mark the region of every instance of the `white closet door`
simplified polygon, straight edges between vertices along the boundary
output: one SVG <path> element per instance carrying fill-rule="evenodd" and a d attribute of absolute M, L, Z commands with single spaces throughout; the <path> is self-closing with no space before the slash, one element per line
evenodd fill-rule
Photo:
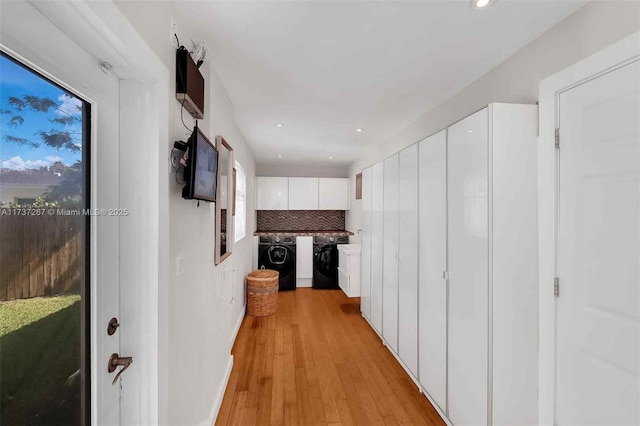
<path fill-rule="evenodd" d="M 383 194 L 384 172 L 384 163 L 380 162 L 372 167 L 372 174 L 371 197 L 372 202 L 371 241 L 372 250 L 371 253 L 371 315 L 370 319 L 373 327 L 382 335 L 382 324 L 383 274 Z"/>
<path fill-rule="evenodd" d="M 489 115 L 492 123 L 491 136 L 491 221 L 493 228 L 491 235 L 491 293 L 492 297 L 491 314 L 492 321 L 491 358 L 492 372 L 491 397 L 492 403 L 491 420 L 494 426 L 503 425 L 538 425 L 537 405 L 538 381 L 538 297 L 539 293 L 537 235 L 537 151 L 538 109 L 536 105 L 490 104 Z"/>
<path fill-rule="evenodd" d="M 372 171 L 370 167 L 362 171 L 362 224 L 361 273 L 361 314 L 371 322 L 371 243 L 372 239 L 371 228 L 371 212 L 372 200 L 371 185 Z"/>
<path fill-rule="evenodd" d="M 419 150 L 419 227 L 420 231 L 419 262 L 419 325 L 420 383 L 442 410 L 446 412 L 447 382 L 447 288 L 444 273 L 447 269 L 447 187 L 446 164 L 447 158 L 446 129 L 420 142 Z"/>
<path fill-rule="evenodd" d="M 413 373 L 414 377 L 418 378 L 418 145 L 416 144 L 401 151 L 399 155 L 399 201 L 398 262 L 398 354 L 409 370 Z"/>
<path fill-rule="evenodd" d="M 481 425 L 487 423 L 488 357 L 488 190 L 488 116 L 486 108 L 449 127 L 448 132 L 448 226 L 449 299 L 449 328 L 448 391 L 449 418 L 455 425 Z"/>
<path fill-rule="evenodd" d="M 398 349 L 398 225 L 398 205 L 399 201 L 398 192 L 398 164 L 399 156 L 396 154 L 384 160 L 384 194 L 383 253 L 383 336 L 388 345 L 397 353 Z"/>
<path fill-rule="evenodd" d="M 558 318 L 557 339 L 557 424 L 640 424 L 640 284 L 640 172 L 640 64 L 635 62 L 560 94 L 560 186 L 558 275 L 560 280 L 560 290 L 557 305 Z"/>

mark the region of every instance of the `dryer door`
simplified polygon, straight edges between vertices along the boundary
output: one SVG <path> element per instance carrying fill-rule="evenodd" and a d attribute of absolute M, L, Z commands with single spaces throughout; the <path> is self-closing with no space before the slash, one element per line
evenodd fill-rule
<path fill-rule="evenodd" d="M 259 266 L 268 269 L 275 270 L 280 272 L 280 279 L 288 275 L 295 270 L 295 254 L 291 249 L 285 246 L 274 245 L 267 247 L 261 251 L 259 258 Z"/>
<path fill-rule="evenodd" d="M 288 248 L 281 246 L 271 246 L 267 252 L 269 263 L 273 265 L 284 265 L 288 258 L 290 259 L 291 256 L 288 256 Z"/>
<path fill-rule="evenodd" d="M 338 263 L 338 258 L 337 247 L 334 245 L 325 245 L 317 247 L 314 251 L 314 273 L 313 288 L 338 288 L 338 273 L 337 269 Z"/>

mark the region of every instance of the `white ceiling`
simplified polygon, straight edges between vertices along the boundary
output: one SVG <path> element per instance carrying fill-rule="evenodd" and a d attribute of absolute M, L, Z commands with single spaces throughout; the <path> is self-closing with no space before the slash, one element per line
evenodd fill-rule
<path fill-rule="evenodd" d="M 208 57 L 221 79 L 234 106 L 236 120 L 259 164 L 347 164 L 358 158 L 365 147 L 387 139 L 427 111 L 453 95 L 582 5 L 584 1 L 497 0 L 488 10 L 473 10 L 467 1 L 196 1 L 180 0 L 173 3 L 193 39 L 206 41 L 209 50 Z M 356 133 L 355 128 L 364 128 L 363 133 Z"/>

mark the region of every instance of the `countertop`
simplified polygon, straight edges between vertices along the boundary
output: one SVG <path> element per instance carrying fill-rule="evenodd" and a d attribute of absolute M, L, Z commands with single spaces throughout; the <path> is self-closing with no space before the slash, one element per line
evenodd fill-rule
<path fill-rule="evenodd" d="M 258 231 L 254 232 L 253 236 L 279 236 L 283 235 L 292 236 L 349 236 L 354 235 L 354 233 L 350 231 L 340 230 L 342 231 L 289 231 L 283 230 L 281 231 Z"/>

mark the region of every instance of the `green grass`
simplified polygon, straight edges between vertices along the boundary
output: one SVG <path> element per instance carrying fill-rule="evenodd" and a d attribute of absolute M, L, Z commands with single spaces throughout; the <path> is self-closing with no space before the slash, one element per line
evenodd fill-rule
<path fill-rule="evenodd" d="M 70 306 L 77 302 L 81 299 L 80 295 L 62 295 L 64 296 L 44 297 L 4 302 L 0 302 L 0 338 L 23 327 L 46 317 L 54 313 Z"/>
<path fill-rule="evenodd" d="M 69 425 L 82 423 L 80 406 L 81 400 L 81 379 L 70 379 L 74 373 L 80 369 L 81 351 L 81 301 L 79 295 L 64 295 L 66 296 L 45 297 L 0 303 L 0 424 L 13 425 Z"/>

